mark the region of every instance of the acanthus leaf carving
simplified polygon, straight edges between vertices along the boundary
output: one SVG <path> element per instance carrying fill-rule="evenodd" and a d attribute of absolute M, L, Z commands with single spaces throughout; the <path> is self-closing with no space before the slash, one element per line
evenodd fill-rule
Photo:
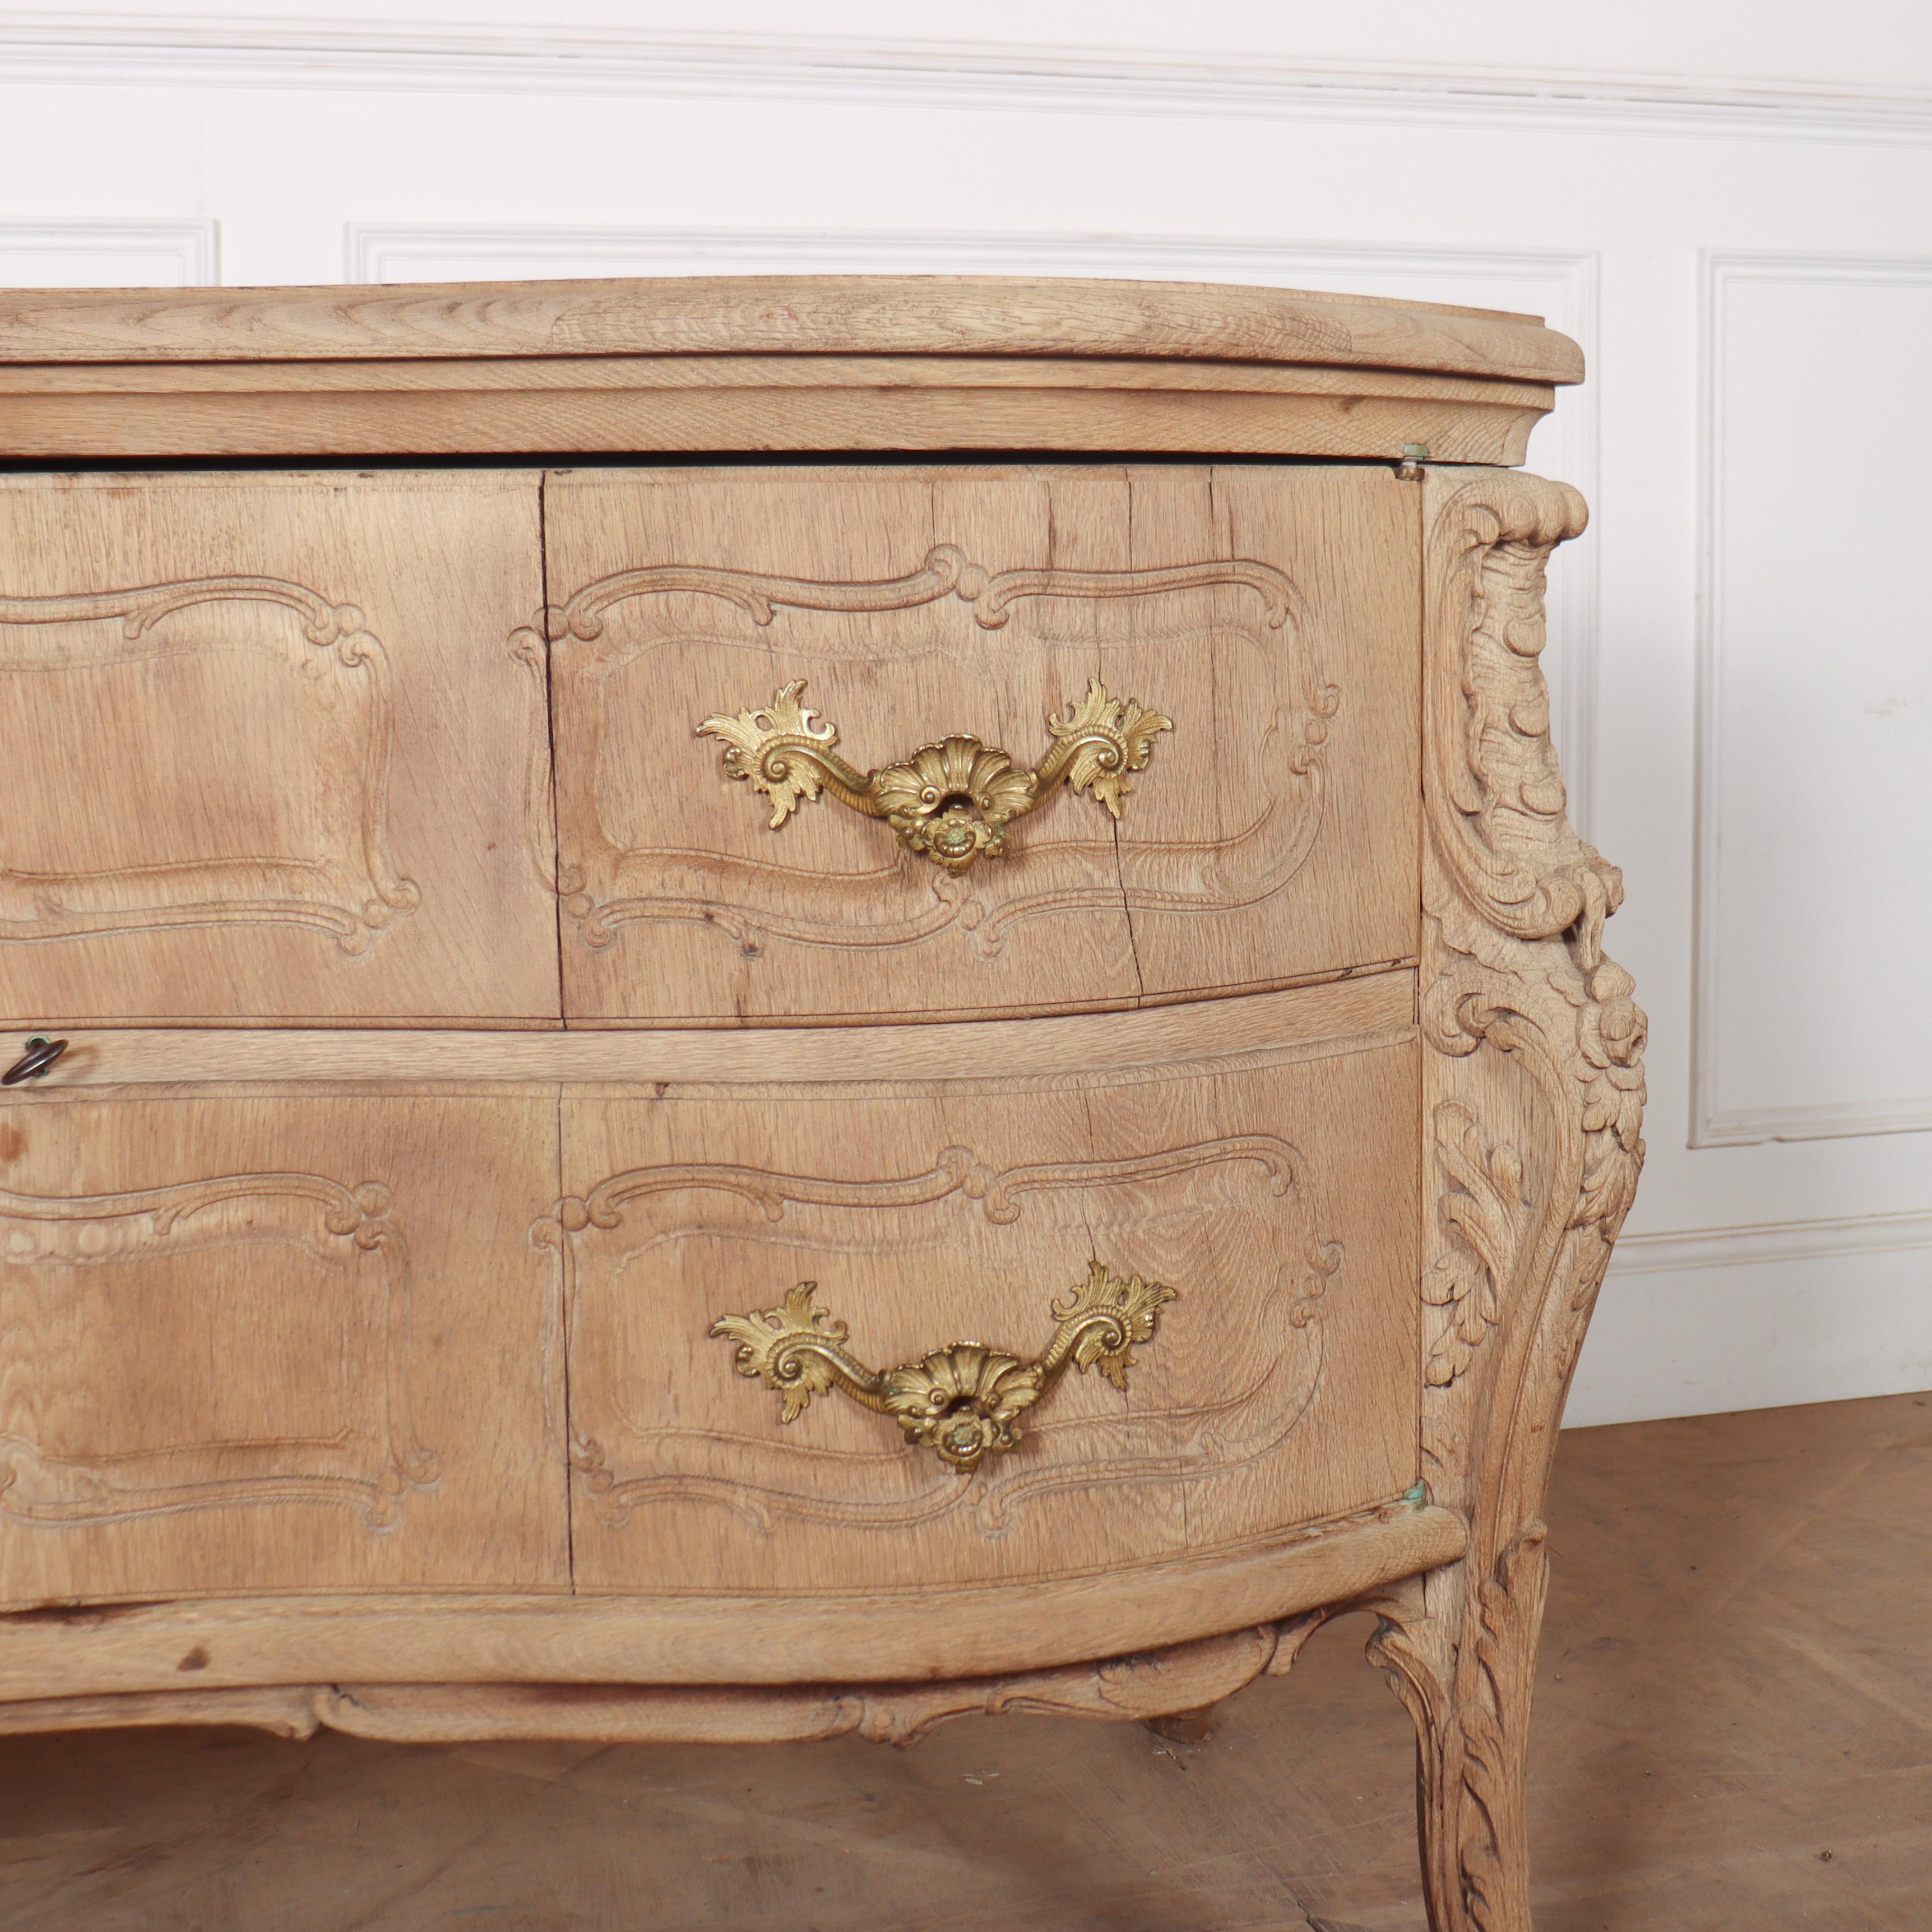
<path fill-rule="evenodd" d="M 1568 824 L 1541 670 L 1544 575 L 1550 550 L 1584 526 L 1582 500 L 1568 487 L 1517 474 L 1436 469 L 1424 479 L 1425 636 L 1424 925 L 1420 998 L 1431 1262 L 1422 1286 L 1431 1322 L 1421 1439 L 1432 1489 L 1471 1519 L 1471 1547 L 1462 1562 L 1388 1595 L 1370 1654 L 1388 1670 L 1417 1724 L 1426 1883 L 1436 1932 L 1529 1932 L 1523 1786 L 1530 1688 L 1546 1568 L 1541 1510 L 1562 1403 L 1596 1293 L 1641 1169 L 1645 1024 L 1628 974 L 1602 953 L 1603 925 L 1622 900 L 1622 876 Z"/>
<path fill-rule="evenodd" d="M 1113 699 L 1096 678 L 1083 698 L 1067 702 L 1065 718 L 1048 716 L 1046 725 L 1058 748 L 1071 748 L 1066 767 L 1066 782 L 1076 792 L 1089 789 L 1116 821 L 1121 818 L 1121 800 L 1132 790 L 1128 776 L 1147 768 L 1156 736 L 1173 728 L 1173 720 L 1132 699 Z"/>
<path fill-rule="evenodd" d="M 1448 1324 L 1431 1342 L 1424 1372 L 1429 1384 L 1444 1385 L 1468 1370 L 1477 1350 L 1500 1317 L 1502 1293 L 1514 1278 L 1516 1261 L 1528 1229 L 1530 1209 L 1523 1196 L 1523 1164 L 1521 1155 L 1508 1144 L 1487 1145 L 1473 1113 L 1460 1102 L 1444 1102 L 1436 1108 L 1433 1124 L 1435 1160 L 1447 1185 L 1438 1201 L 1438 1215 L 1448 1241 L 1423 1275 L 1424 1301 L 1450 1310 Z"/>
<path fill-rule="evenodd" d="M 1522 939 L 1551 938 L 1580 926 L 1600 938 L 1603 920 L 1622 899 L 1622 874 L 1577 836 L 1564 817 L 1565 792 L 1550 734 L 1548 693 L 1538 660 L 1546 639 L 1544 602 L 1547 556 L 1557 543 L 1582 532 L 1588 512 L 1575 490 L 1527 476 L 1484 478 L 1439 507 L 1438 486 L 1448 487 L 1448 472 L 1437 472 L 1432 482 L 1427 563 L 1438 639 L 1456 633 L 1459 647 L 1435 651 L 1429 668 L 1430 720 L 1425 733 L 1425 790 L 1432 850 L 1462 900 L 1499 932 Z"/>
<path fill-rule="evenodd" d="M 818 723 L 814 712 L 802 701 L 806 680 L 797 678 L 782 688 L 765 705 L 707 718 L 700 729 L 727 742 L 724 763 L 731 776 L 746 780 L 772 802 L 769 829 L 778 830 L 801 802 L 810 802 L 819 797 L 823 781 L 820 766 L 813 759 L 783 756 L 783 746 L 795 744 L 829 752 L 839 742 L 837 728 L 829 722 Z M 782 741 L 779 754 L 767 764 L 764 756 L 773 738 Z"/>

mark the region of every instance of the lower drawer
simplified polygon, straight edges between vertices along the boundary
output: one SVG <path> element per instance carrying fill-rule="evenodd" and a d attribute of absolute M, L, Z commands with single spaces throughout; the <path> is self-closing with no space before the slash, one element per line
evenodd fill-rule
<path fill-rule="evenodd" d="M 969 1024 L 606 1035 L 82 1033 L 26 1096 L 0 1106 L 0 1607 L 180 1594 L 568 1590 L 628 1598 L 842 1598 L 1058 1582 L 1230 1556 L 1402 1496 L 1418 1475 L 1418 1071 L 1412 975 L 1390 972 L 1334 985 L 1136 1012 Z"/>
<path fill-rule="evenodd" d="M 837 1594 L 1066 1578 L 1234 1547 L 1401 1495 L 1418 1476 L 1418 1060 L 1406 1025 L 1300 1038 L 1310 995 L 1282 994 L 1125 1018 L 931 1029 L 950 1045 L 943 1073 L 895 1078 L 890 1052 L 855 1042 L 844 1080 L 789 1078 L 785 1041 L 765 1050 L 764 1076 L 666 1084 L 648 1096 L 565 1100 L 563 1202 L 536 1238 L 551 1252 L 568 1316 L 574 1578 L 579 1590 Z M 1068 1314 L 1132 1290 L 1138 1279 L 1142 1334 L 1123 1354 L 1100 1323 L 1058 1379 L 1035 1372 Z M 964 1472 L 946 1460 L 949 1403 L 967 1434 L 1006 1422 L 1020 1439 Z"/>
<path fill-rule="evenodd" d="M 0 1605 L 212 1593 L 346 1588 L 567 1588 L 566 1504 L 548 1384 L 558 1367 L 542 1265 L 524 1238 L 532 1208 L 554 1196 L 554 1100 L 356 1097 L 63 1098 L 50 1090 L 0 1108 Z"/>

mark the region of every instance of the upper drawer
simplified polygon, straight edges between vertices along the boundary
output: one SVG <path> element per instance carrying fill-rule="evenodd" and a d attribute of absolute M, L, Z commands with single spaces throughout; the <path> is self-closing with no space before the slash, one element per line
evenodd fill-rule
<path fill-rule="evenodd" d="M 545 526 L 566 1016 L 675 1023 L 976 1016 L 1103 1006 L 1270 984 L 1414 955 L 1418 892 L 1418 515 L 1415 490 L 1384 469 L 1272 466 L 965 466 L 566 471 L 546 478 Z M 958 870 L 932 856 L 949 842 L 980 848 Z M 789 728 L 803 748 L 760 735 Z"/>
<path fill-rule="evenodd" d="M 7 746 L 8 804 L 0 844 L 0 1018 L 20 1024 L 98 1019 L 482 1020 L 556 1024 L 559 1012 L 548 849 L 533 850 L 522 775 L 541 770 L 546 739 L 542 656 L 519 662 L 506 641 L 542 599 L 538 476 L 478 472 L 0 478 L 0 740 Z"/>

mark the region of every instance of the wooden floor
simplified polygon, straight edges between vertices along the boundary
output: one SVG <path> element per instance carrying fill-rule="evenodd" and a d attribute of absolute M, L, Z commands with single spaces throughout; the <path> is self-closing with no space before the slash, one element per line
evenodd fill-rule
<path fill-rule="evenodd" d="M 1366 1622 L 1352 1618 L 1318 1636 L 1293 1677 L 1260 1682 L 1228 1705 L 1219 1732 L 1202 1746 L 1162 1743 L 1142 1727 L 1020 1718 L 960 1720 L 909 1754 L 854 1742 L 784 1748 L 393 1748 L 326 1735 L 303 1745 L 238 1732 L 100 1734 L 0 1742 L 0 1927 L 75 1932 L 1392 1932 L 1423 1925 L 1414 1869 L 1408 1720 L 1359 1654 Z M 1571 1432 L 1564 1438 L 1551 1516 L 1556 1567 L 1537 1712 L 1533 1815 L 1540 1932 L 1907 1932 L 1932 1920 L 1932 1410 L 1909 1397 Z"/>

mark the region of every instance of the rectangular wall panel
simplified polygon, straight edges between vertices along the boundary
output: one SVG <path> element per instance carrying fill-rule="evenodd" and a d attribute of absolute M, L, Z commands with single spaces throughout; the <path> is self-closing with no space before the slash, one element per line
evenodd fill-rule
<path fill-rule="evenodd" d="M 1927 844 L 1932 824 L 1932 630 L 1924 581 L 1932 478 L 1916 456 L 1932 438 L 1932 264 L 1717 256 L 1708 263 L 1706 314 L 1706 580 L 1702 610 L 1694 1144 L 1740 1144 L 1932 1127 L 1932 1006 L 1924 993 Z"/>
<path fill-rule="evenodd" d="M 0 286 L 14 287 L 80 287 L 181 286 L 212 285 L 218 280 L 218 225 L 210 220 L 158 218 L 125 220 L 50 219 L 0 221 Z"/>

